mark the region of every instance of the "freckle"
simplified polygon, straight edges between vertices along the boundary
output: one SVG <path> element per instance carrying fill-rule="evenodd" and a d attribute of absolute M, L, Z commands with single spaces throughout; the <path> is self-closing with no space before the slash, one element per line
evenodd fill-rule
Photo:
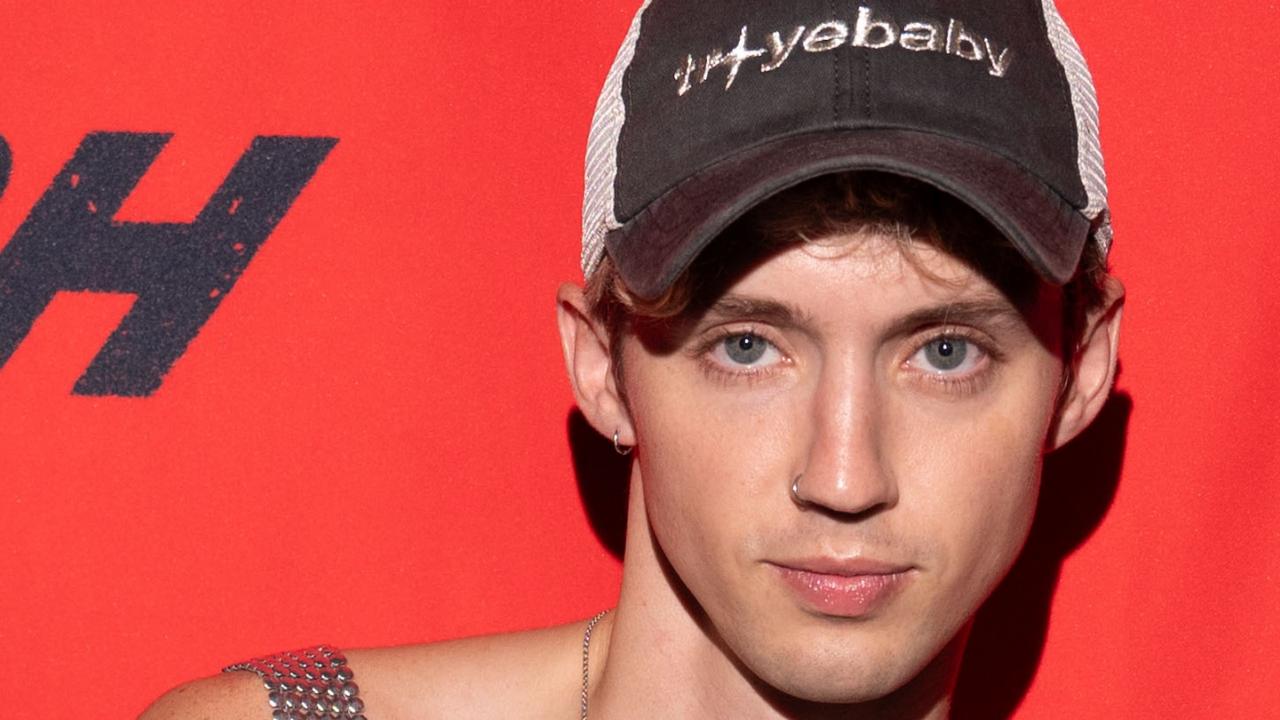
<path fill-rule="evenodd" d="M 225 273 L 223 277 L 224 277 L 224 280 L 230 280 L 231 278 L 231 274 L 229 273 Z"/>
<path fill-rule="evenodd" d="M 238 242 L 232 245 L 232 249 L 238 253 L 243 253 L 245 248 L 245 244 Z"/>
<path fill-rule="evenodd" d="M 221 293 L 220 289 L 215 288 L 210 291 L 209 296 L 211 298 L 217 298 Z"/>
<path fill-rule="evenodd" d="M 77 173 L 73 173 L 70 177 L 70 185 L 72 188 L 76 188 L 80 181 L 80 175 Z"/>
<path fill-rule="evenodd" d="M 232 200 L 232 202 L 228 210 L 229 215 L 234 215 L 241 203 L 242 198 L 238 197 Z"/>

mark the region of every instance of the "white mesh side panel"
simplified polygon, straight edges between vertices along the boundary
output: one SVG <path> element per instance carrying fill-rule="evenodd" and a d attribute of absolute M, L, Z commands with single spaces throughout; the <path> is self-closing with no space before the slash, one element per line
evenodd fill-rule
<path fill-rule="evenodd" d="M 617 173 L 617 152 L 620 135 L 625 119 L 625 109 L 622 93 L 623 76 L 633 58 L 643 15 L 651 0 L 646 0 L 636 14 L 607 76 L 596 106 L 588 141 L 585 163 L 582 252 L 581 259 L 584 275 L 590 277 L 605 252 L 604 239 L 607 232 L 621 226 L 615 215 L 614 183 Z"/>
<path fill-rule="evenodd" d="M 1108 207 L 1106 181 L 1099 136 L 1098 106 L 1092 78 L 1078 45 L 1052 0 L 1042 0 L 1048 34 L 1051 44 L 1068 80 L 1077 127 L 1079 172 L 1087 195 L 1087 206 L 1084 212 L 1096 225 L 1094 236 L 1104 254 L 1109 250 L 1111 239 L 1111 227 Z"/>

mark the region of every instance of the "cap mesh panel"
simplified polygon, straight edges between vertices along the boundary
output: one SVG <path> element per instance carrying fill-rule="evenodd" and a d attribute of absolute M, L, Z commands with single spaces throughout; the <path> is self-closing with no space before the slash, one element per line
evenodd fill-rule
<path fill-rule="evenodd" d="M 604 241 L 606 233 L 621 226 L 616 217 L 614 188 L 617 171 L 617 156 L 619 139 L 625 120 L 625 107 L 622 95 L 623 77 L 634 56 L 643 16 L 651 1 L 646 0 L 633 18 L 627 34 L 607 76 L 596 106 L 588 141 L 585 164 L 582 253 L 581 259 L 584 276 L 590 276 L 603 256 L 605 250 Z"/>
<path fill-rule="evenodd" d="M 1083 213 L 1095 224 L 1094 238 L 1105 256 L 1109 248 L 1112 234 L 1107 199 L 1107 188 L 1099 135 L 1098 106 L 1093 81 L 1078 44 L 1052 0 L 1042 0 L 1049 39 L 1057 57 L 1063 66 L 1069 86 L 1077 126 L 1079 171 L 1087 196 L 1087 205 Z"/>

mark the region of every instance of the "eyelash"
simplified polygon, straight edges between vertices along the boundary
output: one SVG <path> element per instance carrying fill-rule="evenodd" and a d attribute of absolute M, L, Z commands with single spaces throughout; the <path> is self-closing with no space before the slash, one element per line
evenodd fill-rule
<path fill-rule="evenodd" d="M 694 352 L 702 369 L 710 378 L 723 382 L 738 380 L 745 380 L 750 383 L 761 380 L 777 371 L 779 365 L 789 365 L 791 361 L 779 344 L 753 326 L 745 327 L 728 327 L 719 329 L 704 342 L 694 348 Z M 728 339 L 748 335 L 753 336 L 765 342 L 782 356 L 782 362 L 764 367 L 754 367 L 742 366 L 737 370 L 731 370 L 711 358 L 712 353 Z"/>
<path fill-rule="evenodd" d="M 914 367 L 911 362 L 919 353 L 931 344 L 944 339 L 960 340 L 981 352 L 982 358 L 978 368 L 962 375 L 955 375 L 923 369 L 916 369 L 915 376 L 918 382 L 941 386 L 949 393 L 959 396 L 967 396 L 980 390 L 990 378 L 995 368 L 1004 358 L 1003 354 L 991 343 L 965 328 L 954 327 L 932 328 L 926 338 L 914 345 L 912 350 L 903 363 L 904 366 Z"/>

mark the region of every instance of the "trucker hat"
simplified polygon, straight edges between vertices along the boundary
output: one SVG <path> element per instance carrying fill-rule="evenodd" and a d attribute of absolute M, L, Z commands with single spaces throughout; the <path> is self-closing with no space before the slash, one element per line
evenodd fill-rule
<path fill-rule="evenodd" d="M 819 175 L 852 170 L 877 170 L 913 177 L 960 198 L 1000 230 L 1044 279 L 1061 285 L 1073 277 L 1086 242 L 1097 242 L 1105 255 L 1111 238 L 1094 87 L 1078 45 L 1051 0 L 993 0 L 959 3 L 940 0 L 784 0 L 646 0 L 636 15 L 609 72 L 597 104 L 587 147 L 582 262 L 588 278 L 607 252 L 629 290 L 642 299 L 658 298 L 719 233 L 754 205 L 778 192 Z"/>

